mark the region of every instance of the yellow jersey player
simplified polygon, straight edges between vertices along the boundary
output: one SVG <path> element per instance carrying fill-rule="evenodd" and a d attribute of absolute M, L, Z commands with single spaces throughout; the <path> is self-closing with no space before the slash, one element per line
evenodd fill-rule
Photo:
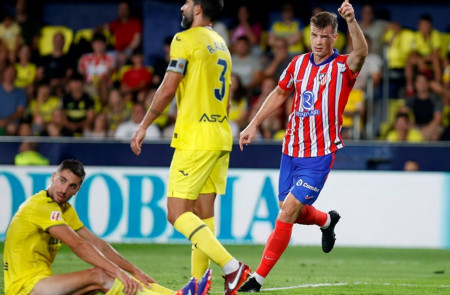
<path fill-rule="evenodd" d="M 129 295 L 140 294 L 164 295 L 203 294 L 198 292 L 204 289 L 197 288 L 196 280 L 192 278 L 185 287 L 176 292 L 163 287 L 156 284 L 154 280 L 136 266 L 124 258 L 107 243 L 95 235 L 82 224 L 74 208 L 67 201 L 78 192 L 85 176 L 85 172 L 82 163 L 76 160 L 64 160 L 52 175 L 49 187 L 36 194 L 23 203 L 12 219 L 7 230 L 4 251 L 4 278 L 6 295 L 71 294 L 93 294 L 100 292 L 112 295 L 117 294 L 125 294 Z M 95 267 L 71 273 L 52 275 L 51 265 L 63 242 L 78 256 L 86 262 Z M 210 273 L 205 273 L 206 277 L 199 282 L 199 286 L 210 287 Z"/>
<path fill-rule="evenodd" d="M 156 93 L 152 104 L 131 141 L 131 148 L 136 155 L 140 154 L 146 130 L 176 96 L 178 112 L 171 145 L 175 150 L 169 173 L 168 188 L 168 221 L 192 243 L 192 275 L 197 278 L 208 268 L 210 259 L 220 266 L 225 274 L 225 294 L 235 294 L 250 272 L 250 268 L 237 260 L 222 246 L 215 236 L 214 204 L 217 193 L 222 195 L 225 191 L 230 152 L 232 145 L 232 136 L 228 121 L 229 91 L 231 72 L 231 59 L 229 51 L 224 41 L 212 28 L 213 22 L 223 7 L 223 0 L 189 0 L 181 7 L 182 17 L 182 25 L 186 30 L 175 35 L 170 46 L 170 61 L 164 79 Z"/>

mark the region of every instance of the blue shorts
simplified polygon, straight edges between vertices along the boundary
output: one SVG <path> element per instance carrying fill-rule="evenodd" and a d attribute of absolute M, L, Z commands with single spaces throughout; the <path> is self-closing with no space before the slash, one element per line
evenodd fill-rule
<path fill-rule="evenodd" d="M 279 201 L 284 201 L 290 191 L 301 203 L 311 205 L 316 201 L 324 185 L 328 175 L 332 167 L 335 157 L 335 153 L 324 156 L 305 158 L 297 158 L 282 154 L 280 167 L 279 184 Z"/>

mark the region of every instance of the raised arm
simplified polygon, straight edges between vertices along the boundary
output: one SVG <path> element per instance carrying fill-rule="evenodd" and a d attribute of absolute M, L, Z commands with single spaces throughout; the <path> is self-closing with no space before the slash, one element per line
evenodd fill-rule
<path fill-rule="evenodd" d="M 365 58 L 368 54 L 368 46 L 366 42 L 362 31 L 357 22 L 355 18 L 355 14 L 354 10 L 352 6 L 349 2 L 349 0 L 345 0 L 342 4 L 338 11 L 341 16 L 346 20 L 352 43 L 352 49 L 347 60 L 347 63 L 350 69 L 354 72 L 360 71 L 363 65 Z"/>
<path fill-rule="evenodd" d="M 247 145 L 250 144 L 257 134 L 259 125 L 275 110 L 284 103 L 290 93 L 277 86 L 267 97 L 263 103 L 261 107 L 255 116 L 246 128 L 241 132 L 239 142 L 240 148 L 242 152 L 243 149 L 243 144 Z"/>

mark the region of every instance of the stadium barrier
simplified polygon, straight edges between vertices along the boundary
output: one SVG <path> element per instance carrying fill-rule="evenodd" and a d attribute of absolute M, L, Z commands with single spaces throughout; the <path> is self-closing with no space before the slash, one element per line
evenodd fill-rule
<path fill-rule="evenodd" d="M 400 247 L 450 248 L 450 173 L 430 172 L 333 171 L 316 204 L 317 208 L 327 211 L 333 209 L 339 210 L 342 218 L 337 228 L 337 244 L 343 246 Z M 102 238 L 112 242 L 173 243 L 185 243 L 186 239 L 173 229 L 166 220 L 166 192 L 168 167 L 128 167 L 86 166 L 87 177 L 80 191 L 71 201 L 85 225 Z M 218 238 L 226 243 L 263 244 L 272 230 L 278 212 L 277 191 L 278 169 L 246 169 L 230 168 L 226 194 L 220 197 L 216 205 Z M 0 185 L 2 192 L 0 211 L 0 240 L 4 239 L 9 221 L 22 202 L 34 193 L 45 188 L 56 166 L 42 167 L 18 167 L 5 165 L 0 167 Z M 295 245 L 319 245 L 321 234 L 316 226 L 295 226 L 291 243 Z"/>

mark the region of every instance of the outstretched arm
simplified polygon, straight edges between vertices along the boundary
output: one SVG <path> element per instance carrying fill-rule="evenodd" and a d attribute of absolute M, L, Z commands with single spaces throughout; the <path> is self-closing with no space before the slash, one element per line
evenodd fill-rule
<path fill-rule="evenodd" d="M 67 225 L 59 225 L 50 228 L 49 233 L 55 238 L 61 241 L 71 248 L 72 251 L 81 259 L 90 264 L 98 267 L 106 271 L 116 278 L 117 278 L 124 284 L 127 295 L 135 295 L 138 289 L 142 291 L 142 286 L 117 265 L 113 262 L 105 257 L 95 246 L 88 241 L 83 239 Z"/>
<path fill-rule="evenodd" d="M 117 252 L 110 244 L 93 234 L 90 230 L 84 227 L 76 232 L 85 240 L 91 243 L 107 258 L 113 262 L 122 269 L 134 275 L 137 279 L 143 283 L 148 287 L 150 287 L 149 283 L 157 283 L 156 281 L 145 273 L 135 265 L 126 259 Z"/>
<path fill-rule="evenodd" d="M 256 136 L 258 132 L 258 126 L 274 111 L 280 106 L 284 103 L 290 92 L 284 90 L 278 86 L 268 95 L 261 107 L 255 116 L 249 124 L 240 134 L 239 144 L 242 152 L 243 148 L 243 144 L 248 145 Z"/>
<path fill-rule="evenodd" d="M 354 10 L 352 6 L 349 2 L 349 0 L 345 0 L 342 4 L 338 11 L 341 16 L 346 20 L 352 43 L 352 49 L 347 60 L 347 63 L 351 71 L 356 72 L 360 71 L 363 65 L 365 58 L 368 54 L 368 46 L 365 40 L 364 35 L 355 18 Z"/>

